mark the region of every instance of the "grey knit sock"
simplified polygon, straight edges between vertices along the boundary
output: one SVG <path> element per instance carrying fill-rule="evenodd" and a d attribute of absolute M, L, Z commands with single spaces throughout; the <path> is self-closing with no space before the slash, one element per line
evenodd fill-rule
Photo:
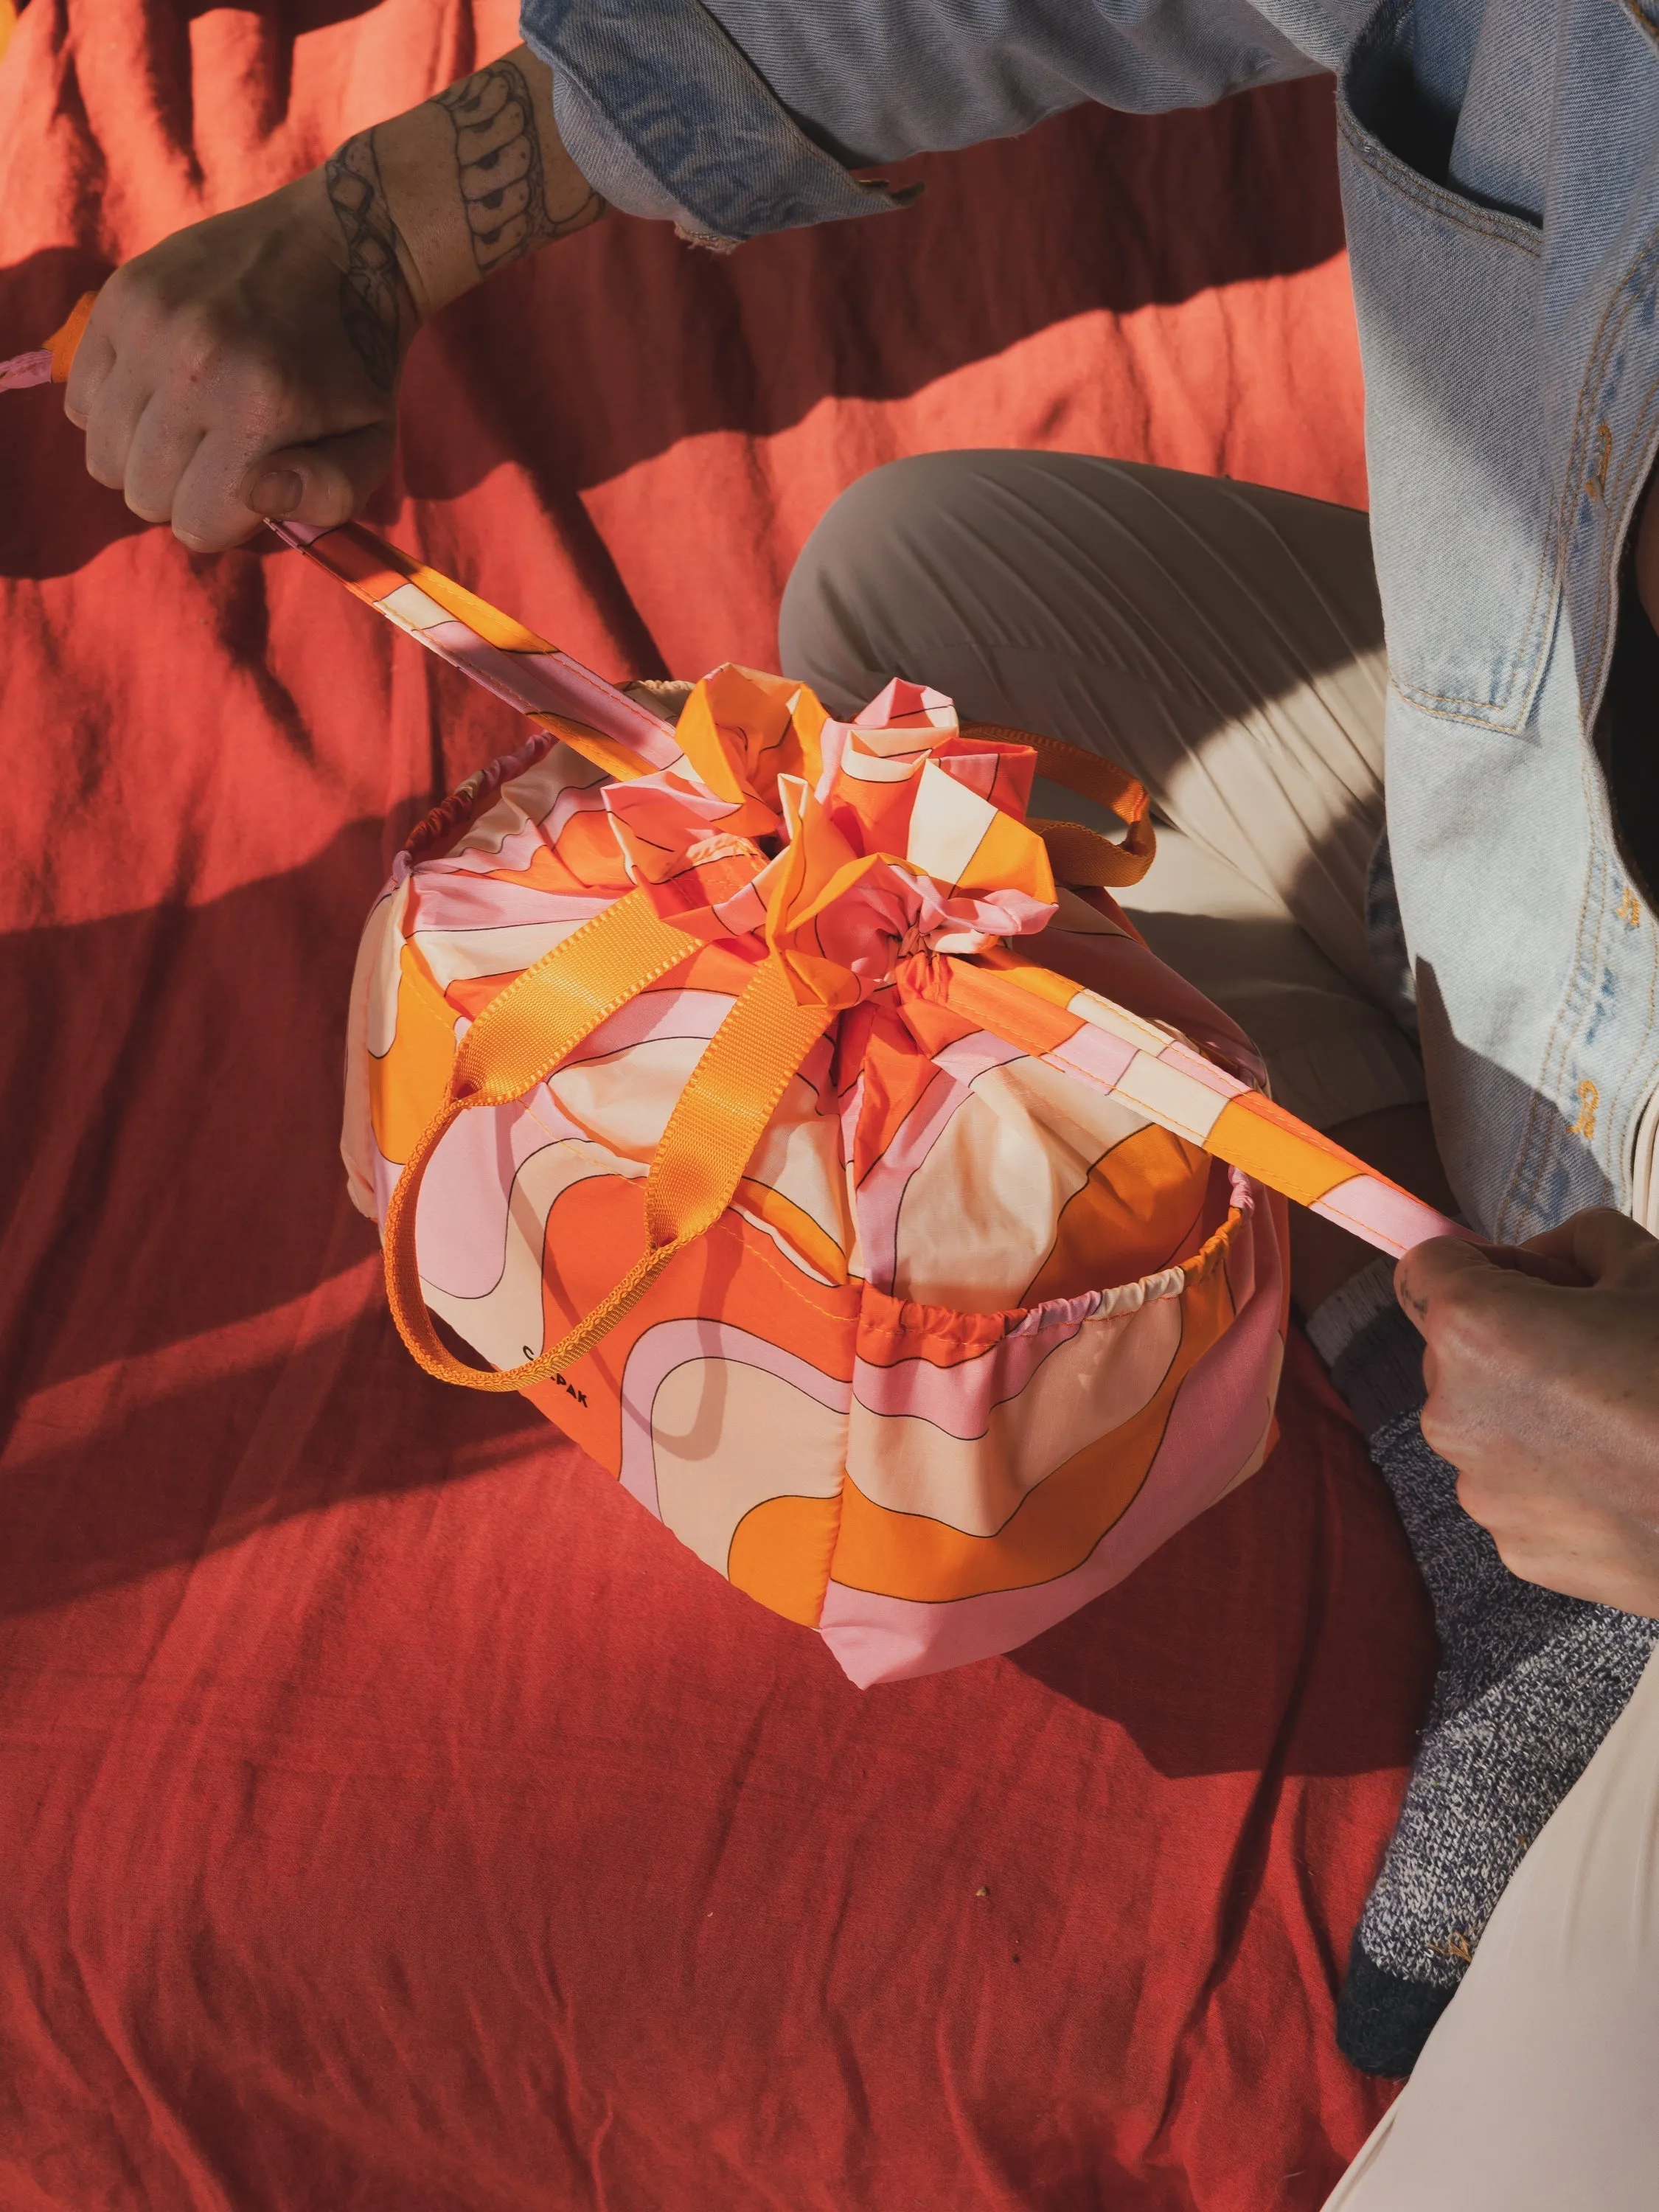
<path fill-rule="evenodd" d="M 1423 1397 L 1420 1340 L 1392 1300 L 1387 1267 L 1312 1316 L 1309 1329 L 1365 1434 L 1371 1458 L 1389 1486 L 1431 1600 L 1442 1659 L 1399 1823 L 1356 1933 L 1338 2012 L 1337 2042 L 1352 2062 L 1367 2072 L 1395 2077 L 1408 2075 L 1433 2025 L 1455 1990 L 1493 1907 L 1530 1843 L 1580 1774 L 1632 1694 L 1659 1633 L 1659 1623 L 1544 1590 L 1510 1574 L 1490 1537 L 1457 1504 L 1455 1470 L 1424 1443 L 1418 1418 Z"/>

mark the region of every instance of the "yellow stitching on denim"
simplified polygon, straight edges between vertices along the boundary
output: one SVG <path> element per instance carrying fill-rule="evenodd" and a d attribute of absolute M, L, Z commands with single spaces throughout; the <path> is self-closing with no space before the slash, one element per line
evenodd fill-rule
<path fill-rule="evenodd" d="M 1565 473 L 1556 532 L 1563 549 L 1571 541 L 1568 512 L 1581 473 L 1591 392 L 1606 382 L 1605 363 L 1635 304 L 1631 289 L 1644 264 L 1652 264 L 1659 252 L 1659 232 L 1657 228 L 1606 303 L 1586 366 L 1577 404 L 1570 463 Z M 1523 1131 L 1514 1170 L 1498 1212 L 1520 1202 L 1519 1189 L 1525 1161 L 1547 1103 L 1541 1088 L 1535 1091 Z M 1616 580 L 1612 566 L 1603 562 L 1598 580 L 1592 633 L 1596 659 L 1601 658 L 1610 591 Z M 1546 1047 L 1544 1074 L 1553 1063 L 1566 1006 L 1565 1000 L 1558 1008 Z M 1575 942 L 1576 955 L 1582 948 L 1589 896 L 1587 880 Z M 1659 388 L 1657 379 L 1649 386 L 1637 419 L 1638 427 L 1645 420 Z M 1631 459 L 1645 443 L 1635 438 L 1620 472 L 1621 483 Z M 1551 1148 L 1547 1139 L 1544 1163 L 1540 1163 L 1533 1183 L 1534 1196 Z M 1581 781 L 1589 791 L 1587 760 L 1581 755 Z"/>
<path fill-rule="evenodd" d="M 1616 909 L 1618 916 L 1628 928 L 1633 930 L 1640 927 L 1642 917 L 1642 908 L 1632 888 L 1626 884 Z"/>
<path fill-rule="evenodd" d="M 1604 306 L 1588 359 L 1577 399 L 1568 466 L 1565 473 L 1555 536 L 1563 550 L 1571 543 L 1570 507 L 1583 471 L 1591 393 L 1606 384 L 1606 363 L 1634 308 L 1638 281 L 1659 255 L 1659 229 L 1656 229 Z M 1516 1156 L 1516 1164 L 1498 1209 L 1498 1222 L 1510 1206 L 1518 1206 L 1526 1160 L 1547 1105 L 1542 1085 L 1534 1091 Z M 1598 579 L 1592 635 L 1596 659 L 1602 656 L 1610 594 L 1616 580 L 1612 565 L 1603 562 Z M 1557 1046 L 1571 990 L 1558 1007 L 1547 1043 L 1542 1072 L 1546 1079 L 1556 1058 Z M 1587 878 L 1575 942 L 1575 956 L 1581 954 L 1589 902 Z M 1659 379 L 1649 386 L 1638 416 L 1638 426 L 1646 420 L 1659 388 Z M 1543 1157 L 1532 1179 L 1532 1195 L 1535 1197 L 1553 1146 L 1547 1136 Z M 1637 437 L 1620 469 L 1620 479 L 1645 441 Z M 1581 780 L 1589 792 L 1588 754 L 1581 755 Z"/>
<path fill-rule="evenodd" d="M 1598 453 L 1596 466 L 1586 482 L 1589 496 L 1599 501 L 1604 501 L 1607 495 L 1607 477 L 1613 445 L 1613 433 L 1608 424 L 1603 421 L 1597 428 Z"/>
<path fill-rule="evenodd" d="M 1539 1083 L 1534 1086 L 1508 1183 L 1494 1214 L 1494 1227 L 1501 1236 L 1501 1225 L 1510 1207 L 1532 1207 L 1537 1198 L 1563 1122 L 1547 1098 L 1558 1057 L 1557 1041 L 1562 1038 L 1561 1054 L 1568 1049 L 1562 1029 L 1573 1019 L 1574 984 L 1570 979 L 1565 996 L 1558 1003 L 1542 1059 Z M 1583 969 L 1583 949 L 1591 908 L 1591 891 L 1600 851 L 1593 840 L 1591 862 L 1583 879 L 1579 916 L 1574 934 L 1575 957 L 1580 974 Z M 1589 751 L 1581 747 L 1579 760 L 1582 788 L 1588 809 L 1593 809 Z M 1599 957 L 1600 934 L 1606 913 L 1605 890 L 1595 901 L 1595 939 Z M 1524 1200 L 1521 1194 L 1527 1177 L 1528 1162 L 1536 1143 L 1541 1145 L 1541 1152 L 1532 1172 Z"/>
<path fill-rule="evenodd" d="M 1592 1142 L 1595 1133 L 1599 1093 L 1595 1083 L 1585 1079 L 1578 1084 L 1577 1092 L 1579 1103 L 1579 1112 L 1570 1133 Z"/>
<path fill-rule="evenodd" d="M 1631 292 L 1646 265 L 1659 253 L 1659 230 L 1654 232 L 1606 304 L 1587 362 L 1576 410 L 1570 463 L 1564 477 L 1559 530 L 1564 546 L 1571 538 L 1567 513 L 1583 465 L 1581 458 L 1587 430 L 1586 415 L 1591 391 L 1606 382 L 1605 361 L 1613 349 L 1615 334 L 1630 317 L 1636 301 Z M 1615 579 L 1605 563 L 1598 584 L 1592 635 L 1598 659 L 1601 653 L 1609 586 Z M 1648 415 L 1659 384 L 1650 386 L 1637 418 L 1638 428 Z M 1632 453 L 1641 447 L 1640 437 L 1632 440 Z"/>

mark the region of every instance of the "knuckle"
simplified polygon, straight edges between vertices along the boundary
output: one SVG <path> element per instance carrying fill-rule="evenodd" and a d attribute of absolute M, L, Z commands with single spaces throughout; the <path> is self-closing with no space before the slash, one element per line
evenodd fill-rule
<path fill-rule="evenodd" d="M 153 248 L 119 264 L 105 282 L 100 292 L 100 305 L 106 312 L 125 313 L 150 302 L 156 291 L 156 277 Z"/>
<path fill-rule="evenodd" d="M 1488 1285 L 1483 1277 L 1460 1275 L 1437 1290 L 1431 1302 L 1426 1333 L 1443 1358 L 1479 1357 L 1486 1352 L 1492 1337 L 1493 1311 Z"/>
<path fill-rule="evenodd" d="M 1459 1504 L 1468 1516 L 1489 1528 L 1502 1516 L 1498 1509 L 1499 1503 L 1477 1473 L 1467 1468 L 1458 1472 L 1455 1486 L 1455 1493 Z"/>
<path fill-rule="evenodd" d="M 198 394 L 208 386 L 231 398 L 239 415 L 264 422 L 278 416 L 289 401 L 289 379 L 267 342 L 241 328 L 233 326 L 216 307 L 207 303 L 187 309 L 172 338 L 172 367 L 175 383 Z"/>
<path fill-rule="evenodd" d="M 239 404 L 244 409 L 255 410 L 263 417 L 274 418 L 281 415 L 289 398 L 289 381 L 283 369 L 267 349 L 254 342 L 240 341 L 226 349 L 226 369 L 235 384 Z"/>
<path fill-rule="evenodd" d="M 1442 1458 L 1454 1464 L 1462 1437 L 1461 1425 L 1432 1396 L 1425 1405 L 1419 1416 L 1419 1428 L 1425 1442 Z"/>
<path fill-rule="evenodd" d="M 210 302 L 195 301 L 178 311 L 172 319 L 168 337 L 174 374 L 185 382 L 196 385 L 217 376 L 222 370 L 235 340 L 219 311 Z"/>
<path fill-rule="evenodd" d="M 117 269 L 106 281 L 100 292 L 94 314 L 99 330 L 119 352 L 132 343 L 142 347 L 152 342 L 169 318 L 170 306 L 153 272 L 145 267 L 143 258 Z"/>
<path fill-rule="evenodd" d="M 1510 1574 L 1523 1581 L 1536 1582 L 1539 1578 L 1536 1570 L 1537 1562 L 1531 1547 L 1508 1530 L 1496 1531 L 1487 1528 L 1502 1564 Z"/>

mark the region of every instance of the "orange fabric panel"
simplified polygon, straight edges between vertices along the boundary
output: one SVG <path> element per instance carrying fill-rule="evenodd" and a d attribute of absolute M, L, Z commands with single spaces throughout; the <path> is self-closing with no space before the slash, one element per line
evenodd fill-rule
<path fill-rule="evenodd" d="M 818 1285 L 794 1267 L 764 1232 L 728 1212 L 699 1243 L 678 1255 L 633 1310 L 592 1352 L 571 1364 L 566 1376 L 588 1397 L 587 1407 L 560 1412 L 556 1395 L 544 1407 L 605 1468 L 617 1468 L 621 1456 L 620 1385 L 629 1352 L 644 1333 L 662 1321 L 698 1316 L 718 1307 L 724 1321 L 763 1337 L 838 1380 L 850 1380 L 859 1302 L 859 1286 Z M 643 1240 L 643 1181 L 602 1176 L 574 1183 L 559 1197 L 549 1215 L 543 1250 L 546 1340 L 553 1344 L 605 1295 L 615 1279 L 614 1254 L 637 1251 Z"/>
<path fill-rule="evenodd" d="M 811 1627 L 820 1616 L 841 1517 L 840 1500 L 779 1496 L 751 1509 L 740 1523 L 732 1540 L 726 1571 L 732 1586 L 789 1620 Z"/>
<path fill-rule="evenodd" d="M 1066 1203 L 1057 1225 L 1054 1246 L 1020 1302 L 1030 1306 L 1100 1287 L 1102 1253 L 1110 1254 L 1113 1279 L 1124 1284 L 1183 1261 L 1204 1241 L 1204 1196 L 1212 1178 L 1201 1174 L 1206 1158 L 1199 1149 L 1158 1127 L 1148 1127 L 1114 1147 L 1094 1165 L 1086 1185 Z"/>
<path fill-rule="evenodd" d="M 866 1498 L 849 1479 L 846 1486 L 834 1567 L 836 1579 L 852 1587 L 932 1602 L 1046 1581 L 1079 1564 L 1125 1510 L 1152 1466 L 1176 1391 L 1232 1310 L 1224 1270 L 1212 1267 L 1189 1291 L 1182 1338 L 1161 1387 L 1143 1408 L 1108 1437 L 1083 1449 L 1032 1491 L 992 1541 L 918 1515 L 890 1511 Z"/>
<path fill-rule="evenodd" d="M 371 1109 L 376 1139 L 386 1159 L 400 1164 L 408 1158 L 447 1092 L 455 1050 L 455 1018 L 417 947 L 406 942 L 399 949 L 398 1023 L 389 1051 L 380 1058 L 370 1058 L 368 1069 Z M 480 1003 L 495 994 L 510 978 L 495 978 Z"/>

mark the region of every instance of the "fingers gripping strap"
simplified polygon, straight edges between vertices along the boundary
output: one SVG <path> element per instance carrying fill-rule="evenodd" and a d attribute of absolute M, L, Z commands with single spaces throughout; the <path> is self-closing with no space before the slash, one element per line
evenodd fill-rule
<path fill-rule="evenodd" d="M 454 1116 L 473 1105 L 503 1103 L 534 1085 L 616 1006 L 685 956 L 682 949 L 610 999 L 586 976 L 577 988 L 586 994 L 579 1015 L 562 1006 L 537 1038 L 535 1010 L 527 1003 L 498 1027 L 499 1060 L 488 1036 L 477 1044 L 465 1077 L 459 1059 L 450 1100 L 425 1133 L 404 1171 L 386 1218 L 387 1292 L 399 1330 L 413 1356 L 438 1378 L 492 1392 L 520 1390 L 549 1380 L 591 1349 L 637 1302 L 674 1256 L 708 1231 L 725 1211 L 787 1085 L 834 1015 L 826 1006 L 796 1006 L 781 968 L 769 959 L 761 967 L 704 1050 L 665 1128 L 643 1194 L 647 1247 L 615 1289 L 560 1341 L 533 1360 L 507 1370 L 479 1370 L 451 1356 L 435 1334 L 420 1285 L 414 1238 L 415 1203 L 427 1163 Z M 463 1054 L 502 1000 L 498 999 L 468 1033 Z M 578 933 L 599 933 L 632 898 Z M 618 927 L 599 951 L 609 958 L 625 935 Z M 688 947 L 696 942 L 650 919 L 656 928 Z M 547 958 L 550 963 L 577 942 L 574 938 Z M 560 1048 L 549 1058 L 550 1036 Z M 464 1081 L 477 1086 L 457 1096 Z"/>

